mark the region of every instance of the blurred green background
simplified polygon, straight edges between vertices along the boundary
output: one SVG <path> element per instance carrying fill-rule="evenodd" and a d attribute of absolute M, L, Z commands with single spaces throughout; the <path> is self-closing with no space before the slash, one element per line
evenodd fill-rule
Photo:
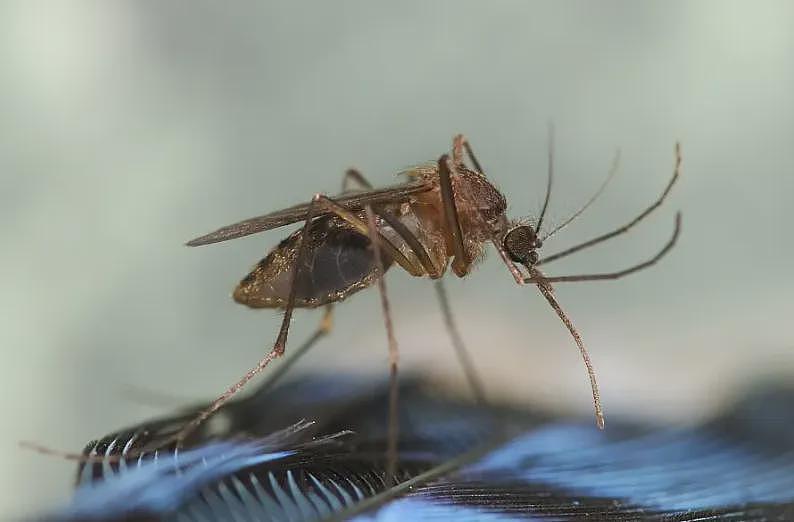
<path fill-rule="evenodd" d="M 624 223 L 656 197 L 672 173 L 674 142 L 682 141 L 684 177 L 660 212 L 627 236 L 549 267 L 549 274 L 617 269 L 646 259 L 670 236 L 675 209 L 684 210 L 684 232 L 676 249 L 658 266 L 619 282 L 558 286 L 558 297 L 585 337 L 599 374 L 607 417 L 627 413 L 660 423 L 700 420 L 756 378 L 794 374 L 791 207 L 794 202 L 794 4 L 787 2 L 526 2 L 362 2 L 352 2 L 3 2 L 0 8 L 0 307 L 0 345 L 3 349 L 0 517 L 35 512 L 68 498 L 74 465 L 18 449 L 20 439 L 76 451 L 90 438 L 199 399 L 212 398 L 256 362 L 274 339 L 281 315 L 237 306 L 228 296 L 237 280 L 288 231 L 282 230 L 199 249 L 186 248 L 183 241 L 230 222 L 305 200 L 315 191 L 337 192 L 344 168 L 355 164 L 377 184 L 391 184 L 396 171 L 446 152 L 455 132 L 469 136 L 489 174 L 508 197 L 512 217 L 535 216 L 542 205 L 548 121 L 556 126 L 556 179 L 549 224 L 558 223 L 587 199 L 605 176 L 617 147 L 622 151 L 621 171 L 600 202 L 545 247 L 546 254 Z M 590 416 L 589 385 L 573 341 L 534 288 L 517 287 L 494 254 L 467 280 L 447 279 L 459 321 L 492 396 Z M 428 283 L 394 270 L 388 279 L 404 370 L 431 370 L 454 385 L 463 383 Z M 386 372 L 386 346 L 376 292 L 358 294 L 338 310 L 336 332 L 304 360 L 295 373 L 318 367 L 327 372 Z M 319 312 L 297 312 L 291 339 L 293 348 L 315 327 Z"/>

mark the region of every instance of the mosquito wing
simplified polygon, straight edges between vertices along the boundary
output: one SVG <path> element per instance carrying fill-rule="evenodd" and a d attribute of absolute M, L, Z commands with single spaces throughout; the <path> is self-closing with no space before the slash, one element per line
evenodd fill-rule
<path fill-rule="evenodd" d="M 189 241 L 187 246 L 197 246 L 215 243 L 237 238 L 276 228 L 306 219 L 310 203 L 305 203 L 222 227 L 215 231 Z M 432 184 L 425 180 L 421 180 L 384 188 L 339 195 L 333 198 L 338 203 L 352 210 L 362 210 L 366 204 L 374 205 L 388 203 L 400 203 L 408 200 L 411 195 L 427 191 L 432 188 Z M 329 212 L 318 212 L 317 216 L 327 215 Z"/>

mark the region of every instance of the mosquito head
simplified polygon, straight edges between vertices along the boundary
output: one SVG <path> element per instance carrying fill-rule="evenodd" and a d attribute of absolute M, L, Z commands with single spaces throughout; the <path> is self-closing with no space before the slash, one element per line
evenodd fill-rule
<path fill-rule="evenodd" d="M 503 247 L 513 262 L 517 262 L 529 267 L 536 264 L 539 258 L 537 250 L 543 245 L 535 230 L 532 226 L 525 224 L 520 224 L 510 228 L 503 238 Z"/>

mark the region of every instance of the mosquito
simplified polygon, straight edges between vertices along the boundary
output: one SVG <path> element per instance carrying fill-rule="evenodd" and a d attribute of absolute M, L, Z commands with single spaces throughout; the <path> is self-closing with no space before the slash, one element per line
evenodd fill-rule
<path fill-rule="evenodd" d="M 486 394 L 457 328 L 441 278 L 450 270 L 458 277 L 467 277 L 491 243 L 518 285 L 535 285 L 574 339 L 588 372 L 597 426 L 604 429 L 604 418 L 595 371 L 581 336 L 557 300 L 552 284 L 559 283 L 617 279 L 656 264 L 674 245 L 680 232 L 681 212 L 676 213 L 673 235 L 653 258 L 620 271 L 583 275 L 546 276 L 540 267 L 627 232 L 661 205 L 679 177 L 681 161 L 680 145 L 676 144 L 673 174 L 660 196 L 635 218 L 619 228 L 546 257 L 538 255 L 543 243 L 579 216 L 602 192 L 615 172 L 617 160 L 604 184 L 576 213 L 548 232 L 542 230 L 549 205 L 553 178 L 553 144 L 550 140 L 545 198 L 539 218 L 533 223 L 508 220 L 506 197 L 490 182 L 465 136 L 454 136 L 451 153 L 441 155 L 437 161 L 405 170 L 403 183 L 385 188 L 374 188 L 358 170 L 350 169 L 345 173 L 342 194 L 331 197 L 317 192 L 309 202 L 238 222 L 187 242 L 188 247 L 213 244 L 301 222 L 302 227 L 285 238 L 240 281 L 233 293 L 233 300 L 248 307 L 284 310 L 284 315 L 274 346 L 260 361 L 181 430 L 179 440 L 183 439 L 246 385 L 256 375 L 284 353 L 294 308 L 326 308 L 321 323 L 298 352 L 303 353 L 331 329 L 333 304 L 377 283 L 388 337 L 390 369 L 389 460 L 393 463 L 396 452 L 396 382 L 398 353 L 383 274 L 396 265 L 413 276 L 433 279 L 445 323 L 475 398 L 484 403 Z"/>

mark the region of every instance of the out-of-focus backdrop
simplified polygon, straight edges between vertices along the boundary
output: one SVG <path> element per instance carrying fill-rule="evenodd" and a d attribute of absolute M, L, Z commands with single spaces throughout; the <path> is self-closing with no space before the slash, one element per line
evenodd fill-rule
<path fill-rule="evenodd" d="M 359 2 L 4 2 L 0 10 L 0 341 L 2 348 L 1 517 L 39 511 L 68 497 L 73 465 L 18 449 L 17 441 L 28 440 L 77 451 L 87 439 L 190 402 L 213 397 L 256 362 L 274 339 L 281 315 L 237 306 L 228 296 L 237 280 L 288 231 L 282 230 L 193 250 L 183 241 L 227 223 L 306 200 L 316 191 L 337 192 L 344 168 L 355 164 L 377 184 L 389 184 L 401 168 L 440 156 L 458 131 L 468 135 L 489 174 L 508 197 L 512 217 L 537 216 L 544 194 L 548 121 L 556 126 L 556 177 L 549 223 L 558 223 L 590 196 L 604 178 L 617 148 L 622 150 L 621 170 L 602 200 L 543 249 L 548 253 L 626 222 L 657 196 L 672 173 L 674 142 L 683 143 L 682 182 L 659 212 L 629 235 L 549 267 L 549 274 L 611 270 L 648 258 L 669 238 L 677 208 L 685 213 L 681 242 L 660 265 L 622 281 L 558 286 L 558 297 L 581 330 L 599 372 L 607 415 L 635 415 L 662 423 L 699 420 L 757 378 L 794 374 L 791 208 L 794 198 L 794 5 L 790 2 Z M 447 281 L 458 318 L 491 395 L 583 415 L 590 415 L 589 387 L 577 352 L 567 332 L 533 287 L 518 288 L 493 253 L 468 279 Z M 404 370 L 431 370 L 454 385 L 463 383 L 428 283 L 393 270 L 388 280 Z M 304 360 L 296 372 L 319 366 L 329 372 L 386 372 L 386 346 L 376 292 L 368 291 L 339 306 L 335 333 Z M 293 322 L 292 347 L 315 327 L 319 312 L 298 312 Z"/>

